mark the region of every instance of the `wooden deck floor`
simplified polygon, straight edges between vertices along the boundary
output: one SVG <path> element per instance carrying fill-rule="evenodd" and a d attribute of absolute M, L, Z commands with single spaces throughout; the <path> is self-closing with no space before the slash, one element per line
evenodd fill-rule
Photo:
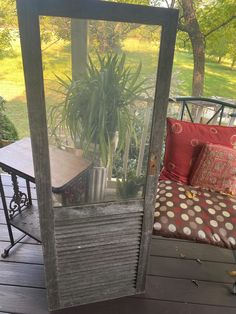
<path fill-rule="evenodd" d="M 228 270 L 236 269 L 232 252 L 228 250 L 220 249 L 210 246 L 161 238 L 153 237 L 147 278 L 146 293 L 143 295 L 78 307 L 73 309 L 54 312 L 56 314 L 70 314 L 74 313 L 85 314 L 166 314 L 170 313 L 181 314 L 236 314 L 236 297 L 230 293 L 231 285 L 233 281 L 227 274 Z M 34 240 L 27 238 L 18 245 L 8 258 L 0 261 L 0 313 L 11 313 L 44 314 L 48 313 L 47 309 L 46 292 L 44 285 L 43 262 L 41 245 L 37 244 Z M 9 241 L 3 212 L 0 208 L 0 250 L 7 246 Z M 15 230 L 15 236 L 20 235 L 19 231 Z M 12 194 L 9 186 L 7 195 Z M 11 184 L 6 180 L 5 185 Z"/>

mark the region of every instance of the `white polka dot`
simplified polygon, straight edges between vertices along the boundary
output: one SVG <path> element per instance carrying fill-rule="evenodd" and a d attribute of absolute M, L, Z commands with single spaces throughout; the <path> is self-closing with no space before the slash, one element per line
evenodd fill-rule
<path fill-rule="evenodd" d="M 219 231 L 220 234 L 225 237 L 227 235 L 227 231 L 223 228 L 220 228 Z"/>
<path fill-rule="evenodd" d="M 199 238 L 204 239 L 205 239 L 206 236 L 204 231 L 200 230 L 199 229 L 198 234 Z"/>
<path fill-rule="evenodd" d="M 167 207 L 163 205 L 164 206 L 160 206 L 159 210 L 162 211 L 166 211 L 167 209 Z"/>
<path fill-rule="evenodd" d="M 208 212 L 213 215 L 217 212 L 212 208 L 209 208 L 208 211 Z"/>
<path fill-rule="evenodd" d="M 175 216 L 174 212 L 170 211 L 168 211 L 167 214 L 168 217 L 173 218 Z"/>
<path fill-rule="evenodd" d="M 165 217 L 161 217 L 160 219 L 162 223 L 167 223 L 168 222 L 168 218 L 164 216 Z"/>
<path fill-rule="evenodd" d="M 160 193 L 160 195 L 165 193 L 167 191 L 163 190 L 160 190 L 159 195 Z"/>
<path fill-rule="evenodd" d="M 160 197 L 160 199 L 158 199 L 162 202 L 165 202 L 166 201 L 166 197 Z"/>
<path fill-rule="evenodd" d="M 222 212 L 223 216 L 227 217 L 231 217 L 230 216 L 229 212 L 225 211 Z"/>
<path fill-rule="evenodd" d="M 199 224 L 202 224 L 203 222 L 203 221 L 200 217 L 196 217 L 195 221 Z"/>
<path fill-rule="evenodd" d="M 200 212 L 201 212 L 201 207 L 197 205 L 195 205 L 194 208 L 195 211 Z"/>
<path fill-rule="evenodd" d="M 221 210 L 221 207 L 218 205 L 214 205 L 213 207 L 217 210 Z"/>
<path fill-rule="evenodd" d="M 159 188 L 160 186 L 161 188 L 166 186 L 165 185 L 164 183 L 161 184 L 159 184 Z"/>
<path fill-rule="evenodd" d="M 230 198 L 231 202 L 235 202 L 234 203 L 236 202 L 236 198 Z"/>
<path fill-rule="evenodd" d="M 190 209 L 189 211 L 188 209 L 188 213 L 190 216 L 194 216 L 195 214 L 195 212 L 194 211 Z"/>
<path fill-rule="evenodd" d="M 172 182 L 168 180 L 164 182 L 167 184 L 171 184 Z"/>
<path fill-rule="evenodd" d="M 179 187 L 178 190 L 184 192 L 186 190 L 182 187 Z"/>
<path fill-rule="evenodd" d="M 174 195 L 171 193 L 166 193 L 166 197 L 172 197 Z"/>
<path fill-rule="evenodd" d="M 160 203 L 158 202 L 156 202 L 155 207 L 156 208 L 160 207 Z"/>
<path fill-rule="evenodd" d="M 198 203 L 199 199 L 198 197 L 194 197 L 194 199 L 193 197 L 194 201 L 197 201 Z"/>
<path fill-rule="evenodd" d="M 186 199 L 186 195 L 182 194 L 179 194 L 179 198 L 182 199 Z"/>
<path fill-rule="evenodd" d="M 181 217 L 184 221 L 188 221 L 189 220 L 189 216 L 185 214 L 182 214 Z"/>
<path fill-rule="evenodd" d="M 236 210 L 236 205 L 233 205 L 233 209 Z"/>
<path fill-rule="evenodd" d="M 219 226 L 218 225 L 217 221 L 213 220 L 211 220 L 210 223 L 211 226 L 215 227 Z"/>
<path fill-rule="evenodd" d="M 183 231 L 186 235 L 190 235 L 191 233 L 191 229 L 187 227 L 185 227 L 184 226 Z"/>
<path fill-rule="evenodd" d="M 196 223 L 191 221 L 190 223 L 189 223 L 191 228 L 193 229 L 197 229 L 197 224 Z"/>
<path fill-rule="evenodd" d="M 186 209 L 188 207 L 185 203 L 181 203 L 180 206 L 182 209 Z"/>
<path fill-rule="evenodd" d="M 213 240 L 219 242 L 221 240 L 219 235 L 215 233 L 215 234 L 212 235 Z"/>
<path fill-rule="evenodd" d="M 229 230 L 233 230 L 233 225 L 231 223 L 227 222 L 225 225 L 226 229 Z"/>
<path fill-rule="evenodd" d="M 219 199 L 222 199 L 220 200 L 224 199 L 224 197 L 220 195 L 215 196 Z"/>
<path fill-rule="evenodd" d="M 171 224 L 168 226 L 169 231 L 171 232 L 175 232 L 176 230 L 176 229 L 175 225 Z"/>
<path fill-rule="evenodd" d="M 174 203 L 173 205 L 173 202 L 169 201 L 167 201 L 166 205 L 170 207 L 173 207 Z"/>
<path fill-rule="evenodd" d="M 236 240 L 232 237 L 229 237 L 228 240 L 230 243 L 230 244 L 235 245 L 236 244 Z"/>
<path fill-rule="evenodd" d="M 222 207 L 226 207 L 226 204 L 222 202 L 221 202 L 218 204 Z"/>
<path fill-rule="evenodd" d="M 171 186 L 167 186 L 166 189 L 167 190 L 172 190 L 172 187 Z"/>
<path fill-rule="evenodd" d="M 193 201 L 188 199 L 187 201 L 186 199 L 186 203 L 189 205 L 193 205 L 195 203 Z"/>
<path fill-rule="evenodd" d="M 206 203 L 212 205 L 214 203 L 210 200 L 206 200 Z"/>
<path fill-rule="evenodd" d="M 205 193 L 203 194 L 207 197 L 210 197 L 210 194 L 209 193 Z"/>
<path fill-rule="evenodd" d="M 216 218 L 219 222 L 223 222 L 224 220 L 223 216 L 219 215 L 217 215 Z"/>
<path fill-rule="evenodd" d="M 159 222 L 155 222 L 157 223 L 154 223 L 154 229 L 158 231 L 159 229 L 160 231 L 162 227 L 160 223 Z"/>
<path fill-rule="evenodd" d="M 160 212 L 158 211 L 157 210 L 154 214 L 155 217 L 159 217 L 160 216 Z"/>

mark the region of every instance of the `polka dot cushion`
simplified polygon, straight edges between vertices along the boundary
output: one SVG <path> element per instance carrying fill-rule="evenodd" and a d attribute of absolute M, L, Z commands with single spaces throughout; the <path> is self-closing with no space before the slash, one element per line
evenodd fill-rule
<path fill-rule="evenodd" d="M 236 249 L 236 198 L 221 194 L 217 192 L 213 192 L 198 188 L 193 187 L 172 181 L 159 181 L 156 201 L 153 234 L 160 236 L 179 238 L 205 243 L 232 249 Z"/>

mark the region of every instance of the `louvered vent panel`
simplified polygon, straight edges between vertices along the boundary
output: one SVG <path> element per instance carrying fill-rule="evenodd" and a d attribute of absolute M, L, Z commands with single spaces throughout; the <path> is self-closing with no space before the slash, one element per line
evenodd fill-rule
<path fill-rule="evenodd" d="M 107 208 L 103 208 L 100 212 L 94 209 L 86 214 L 82 211 L 72 209 L 72 213 L 63 215 L 58 215 L 55 222 L 55 235 L 57 258 L 57 265 L 58 281 L 61 304 L 62 307 L 78 304 L 93 302 L 122 296 L 135 293 L 137 269 L 139 254 L 143 215 L 143 211 L 142 206 L 131 208 L 124 208 L 116 212 L 113 205 L 112 211 Z"/>

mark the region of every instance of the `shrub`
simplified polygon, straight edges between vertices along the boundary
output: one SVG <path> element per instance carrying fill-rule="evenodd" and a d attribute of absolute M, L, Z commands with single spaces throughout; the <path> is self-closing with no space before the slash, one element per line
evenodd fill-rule
<path fill-rule="evenodd" d="M 5 105 L 6 102 L 5 101 L 1 96 L 0 98 L 0 143 L 1 141 L 0 145 L 2 146 L 2 141 L 14 141 L 18 139 L 18 134 L 16 129 L 14 125 L 4 113 L 5 109 L 4 105 Z"/>

